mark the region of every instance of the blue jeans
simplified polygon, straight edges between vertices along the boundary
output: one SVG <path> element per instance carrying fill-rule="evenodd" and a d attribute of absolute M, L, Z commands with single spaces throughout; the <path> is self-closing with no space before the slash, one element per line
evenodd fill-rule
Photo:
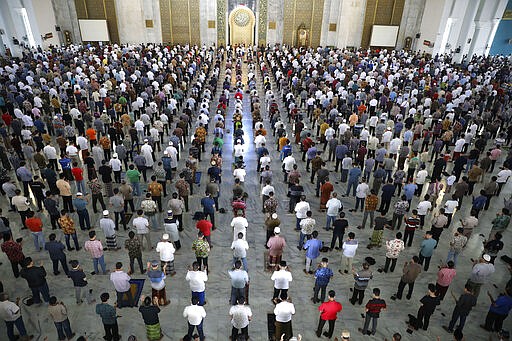
<path fill-rule="evenodd" d="M 446 260 L 446 263 L 448 263 L 448 261 L 453 260 L 453 261 L 455 265 L 457 264 L 457 260 L 459 253 L 460 252 L 456 251 L 449 250 L 448 253 Z"/>
<path fill-rule="evenodd" d="M 54 322 L 55 325 L 57 330 L 59 340 L 65 340 L 66 338 L 71 339 L 72 337 L 72 333 L 69 321 L 67 318 L 66 320 L 65 320 L 61 322 Z"/>
<path fill-rule="evenodd" d="M 32 292 L 33 300 L 34 303 L 37 304 L 41 303 L 40 293 L 42 296 L 44 301 L 47 302 L 49 301 L 50 297 L 48 285 L 46 282 L 41 286 L 37 287 L 32 287 L 30 288 Z"/>
<path fill-rule="evenodd" d="M 100 266 L 101 266 L 103 274 L 106 274 L 106 265 L 104 259 L 104 255 L 100 256 L 102 257 L 97 258 L 93 258 L 93 263 L 94 271 L 97 275 L 99 271 L 98 266 L 98 262 Z"/>
<path fill-rule="evenodd" d="M 140 196 L 141 191 L 140 188 L 140 182 L 135 182 L 131 183 L 131 184 L 133 191 L 134 196 Z"/>
<path fill-rule="evenodd" d="M 91 227 L 89 214 L 87 210 L 81 210 L 77 211 L 79 222 L 79 223 L 81 230 L 90 229 Z"/>
<path fill-rule="evenodd" d="M 75 248 L 77 250 L 80 248 L 79 245 L 76 232 L 72 234 L 66 234 L 64 235 L 65 239 L 65 241 L 68 251 L 72 251 L 70 250 L 71 248 L 70 239 L 72 238 L 74 242 Z"/>
<path fill-rule="evenodd" d="M 40 251 L 40 250 L 45 248 L 45 243 L 44 236 L 42 231 L 38 232 L 31 232 L 32 236 L 33 236 L 34 244 L 36 251 Z"/>
<path fill-rule="evenodd" d="M 348 181 L 347 189 L 345 195 L 348 196 L 350 192 L 351 187 L 352 189 L 352 195 L 355 196 L 356 194 L 356 188 L 358 184 L 358 179 L 355 179 L 349 178 Z"/>
<path fill-rule="evenodd" d="M 16 338 L 14 334 L 14 325 L 18 329 L 20 336 L 26 336 L 27 334 L 22 316 L 19 317 L 19 318 L 14 321 L 5 321 L 7 332 L 8 337 L 10 341 L 12 341 L 16 340 Z"/>
<path fill-rule="evenodd" d="M 203 306 L 205 303 L 205 291 L 201 292 L 192 292 L 192 298 L 197 297 L 199 301 L 198 305 Z"/>
<path fill-rule="evenodd" d="M 326 224 L 326 230 L 329 230 L 332 222 L 333 224 L 336 218 L 336 216 L 333 216 L 327 215 Z"/>
<path fill-rule="evenodd" d="M 236 260 L 241 260 L 241 261 L 243 265 L 244 270 L 247 271 L 248 271 L 247 261 L 246 257 L 241 258 L 239 257 L 233 257 L 233 266 Z"/>
<path fill-rule="evenodd" d="M 304 244 L 304 240 L 306 239 L 306 234 L 304 234 L 301 230 L 299 237 L 299 242 L 298 246 L 301 248 L 302 248 Z"/>
<path fill-rule="evenodd" d="M 75 181 L 76 183 L 77 192 L 82 192 L 84 195 L 88 193 L 86 193 L 85 180 L 81 180 L 79 181 Z"/>
<path fill-rule="evenodd" d="M 296 228 L 294 229 L 298 230 L 302 229 L 300 227 L 300 223 L 302 219 L 303 218 L 296 218 Z"/>
<path fill-rule="evenodd" d="M 200 341 L 204 341 L 205 339 L 203 329 L 203 319 L 199 325 L 190 325 L 192 324 L 188 323 L 188 336 L 191 337 L 192 337 L 194 330 L 196 327 L 200 338 Z"/>

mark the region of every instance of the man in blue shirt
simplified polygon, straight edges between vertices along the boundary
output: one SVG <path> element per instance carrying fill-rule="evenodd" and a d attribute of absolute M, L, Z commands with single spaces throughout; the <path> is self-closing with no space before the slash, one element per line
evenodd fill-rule
<path fill-rule="evenodd" d="M 480 327 L 488 331 L 495 331 L 497 332 L 501 330 L 503 325 L 503 322 L 507 317 L 509 313 L 512 308 L 512 288 L 505 288 L 505 294 L 500 295 L 495 301 L 489 293 L 489 295 L 492 304 L 491 305 L 485 320 L 485 325 L 480 325 Z"/>
<path fill-rule="evenodd" d="M 476 197 L 473 197 L 472 206 L 472 211 L 476 212 L 475 213 L 474 215 L 477 219 L 480 211 L 484 208 L 486 203 L 488 199 L 486 195 L 486 191 L 483 189 L 482 189 L 479 196 L 475 198 Z"/>
<path fill-rule="evenodd" d="M 411 204 L 412 199 L 417 189 L 417 186 L 410 178 L 408 182 L 404 187 L 403 190 L 404 190 L 404 194 L 406 197 L 407 202 L 409 203 L 409 208 L 406 210 L 409 211 Z"/>
<path fill-rule="evenodd" d="M 437 244 L 436 240 L 432 238 L 433 235 L 431 231 L 427 231 L 422 242 L 420 247 L 419 258 L 419 264 L 423 265 L 424 260 L 425 262 L 424 267 L 424 271 L 428 271 L 429 266 L 432 255 L 435 248 Z"/>
<path fill-rule="evenodd" d="M 201 199 L 201 206 L 203 207 L 204 219 L 207 219 L 208 215 L 210 217 L 210 221 L 212 225 L 212 229 L 215 230 L 215 217 L 214 219 L 215 211 L 215 202 L 211 195 L 211 194 L 208 193 L 205 197 Z"/>
<path fill-rule="evenodd" d="M 234 269 L 227 271 L 231 279 L 231 286 L 232 284 L 231 293 L 231 305 L 236 305 L 238 299 L 241 298 L 245 301 L 246 300 L 245 293 L 245 288 L 249 281 L 248 273 L 242 267 L 242 263 L 240 260 L 236 260 L 234 265 Z"/>
<path fill-rule="evenodd" d="M 79 222 L 81 230 L 90 230 L 91 227 L 89 214 L 87 210 L 88 198 L 86 197 L 84 198 L 82 193 L 77 191 L 76 196 L 76 197 L 73 201 L 73 205 L 75 208 L 77 212 L 79 218 Z"/>
<path fill-rule="evenodd" d="M 315 278 L 314 295 L 312 299 L 313 303 L 323 302 L 325 301 L 326 291 L 327 286 L 330 280 L 333 276 L 333 272 L 328 266 L 328 258 L 322 258 L 320 265 L 320 267 L 316 270 L 315 274 Z M 321 296 L 318 300 L 318 294 L 321 290 Z"/>
<path fill-rule="evenodd" d="M 356 194 L 356 188 L 359 182 L 359 177 L 361 176 L 362 172 L 359 166 L 355 163 L 354 162 L 353 167 L 353 168 L 349 170 L 348 179 L 348 183 L 346 193 L 342 196 L 344 197 L 348 196 L 350 192 L 351 187 L 352 188 L 353 196 L 357 195 Z"/>
<path fill-rule="evenodd" d="M 73 182 L 74 178 L 71 171 L 71 159 L 66 155 L 60 159 L 59 162 L 66 179 Z"/>
<path fill-rule="evenodd" d="M 310 170 L 310 166 L 309 168 L 312 159 L 317 155 L 317 148 L 316 148 L 314 143 L 312 143 L 312 146 L 308 149 L 306 153 L 307 157 L 306 170 L 308 173 Z"/>
<path fill-rule="evenodd" d="M 335 152 L 336 161 L 335 172 L 338 172 L 338 169 L 343 159 L 348 151 L 348 147 L 344 144 L 341 144 L 337 146 Z"/>
<path fill-rule="evenodd" d="M 24 191 L 24 195 L 25 197 L 29 197 L 30 193 L 29 192 L 29 186 L 32 182 L 33 175 L 31 171 L 26 167 L 26 163 L 21 161 L 20 166 L 16 171 L 16 174 L 22 182 L 23 184 Z"/>
<path fill-rule="evenodd" d="M 303 247 L 306 251 L 306 263 L 304 271 L 306 273 L 313 274 L 313 271 L 310 271 L 311 264 L 313 260 L 314 260 L 320 256 L 320 248 L 321 250 L 323 244 L 322 241 L 321 241 L 317 239 L 318 235 L 318 231 L 313 231 L 310 239 L 306 241 L 306 242 Z"/>

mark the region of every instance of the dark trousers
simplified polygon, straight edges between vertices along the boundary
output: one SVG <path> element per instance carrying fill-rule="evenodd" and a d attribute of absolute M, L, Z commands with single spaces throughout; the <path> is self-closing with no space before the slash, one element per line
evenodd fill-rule
<path fill-rule="evenodd" d="M 315 283 L 314 289 L 314 293 L 313 298 L 315 302 L 322 301 L 320 302 L 324 302 L 326 297 L 326 290 L 327 286 L 321 286 Z M 318 298 L 318 294 L 320 291 L 320 299 Z"/>
<path fill-rule="evenodd" d="M 408 287 L 408 292 L 406 297 L 407 297 L 409 300 L 412 295 L 412 294 L 414 287 L 414 282 L 410 283 L 403 282 L 402 280 L 401 280 L 398 286 L 398 292 L 397 290 L 396 297 L 399 299 L 401 299 L 403 294 L 404 289 L 407 283 Z"/>
<path fill-rule="evenodd" d="M 460 320 L 459 324 L 456 328 L 462 330 L 464 327 L 466 319 L 468 314 L 467 313 L 463 314 L 457 306 L 455 306 L 452 315 L 448 328 L 450 331 L 454 330 L 455 324 L 459 318 Z"/>
<path fill-rule="evenodd" d="M 72 196 L 62 196 L 63 202 L 63 209 L 64 209 L 71 213 L 75 211 L 73 207 L 72 200 Z"/>
<path fill-rule="evenodd" d="M 370 322 L 371 320 L 372 324 L 372 327 L 371 334 L 375 336 L 378 319 L 378 317 L 374 316 L 372 316 L 368 313 L 366 313 L 365 320 L 362 333 L 365 334 L 367 333 Z"/>
<path fill-rule="evenodd" d="M 244 327 L 246 328 L 242 328 L 239 330 L 238 328 L 232 327 L 231 340 L 236 341 L 238 336 L 241 335 L 245 336 L 245 339 L 248 339 L 248 326 Z"/>
<path fill-rule="evenodd" d="M 215 216 L 214 212 L 203 212 L 205 217 L 205 219 L 210 218 L 210 221 L 212 225 L 212 229 L 213 229 L 217 228 L 215 226 Z"/>
<path fill-rule="evenodd" d="M 393 229 L 397 228 L 395 229 L 399 230 L 401 226 L 403 218 L 403 215 L 398 215 L 400 214 L 393 213 L 392 224 L 392 229 Z"/>
<path fill-rule="evenodd" d="M 67 319 L 61 322 L 54 322 L 58 335 L 58 339 L 61 340 L 71 339 L 73 336 L 71 329 L 70 322 L 69 324 L 69 319 Z"/>
<path fill-rule="evenodd" d="M 363 303 L 365 290 L 363 289 L 358 289 L 354 288 L 352 297 L 350 300 L 352 304 L 355 304 L 357 300 L 360 306 Z"/>
<path fill-rule="evenodd" d="M 404 233 L 404 239 L 403 239 L 405 246 L 406 244 L 409 248 L 412 244 L 413 238 L 414 238 L 414 234 L 415 230 L 408 230 L 406 229 Z"/>
<path fill-rule="evenodd" d="M 436 295 L 440 298 L 438 299 L 443 300 L 446 294 L 449 287 L 450 286 L 442 286 L 437 283 L 436 284 Z"/>
<path fill-rule="evenodd" d="M 324 320 L 321 318 L 319 318 L 318 328 L 317 329 L 316 333 L 319 338 L 326 322 L 328 322 L 328 331 L 326 336 L 329 338 L 331 338 L 333 334 L 336 320 Z"/>
<path fill-rule="evenodd" d="M 133 297 L 130 289 L 129 291 L 123 292 L 116 291 L 117 299 L 117 306 L 118 308 L 127 307 L 132 307 L 133 305 Z M 129 297 L 128 298 L 127 300 L 122 299 L 125 294 Z"/>
<path fill-rule="evenodd" d="M 65 240 L 68 251 L 71 251 L 72 249 L 70 242 L 70 238 L 72 238 L 74 242 L 75 248 L 77 250 L 80 248 L 79 245 L 76 232 L 72 234 L 65 234 Z"/>
<path fill-rule="evenodd" d="M 20 272 L 19 268 L 20 264 L 19 262 L 15 262 L 11 261 L 11 265 L 13 272 L 15 278 L 18 278 L 19 276 L 19 270 Z"/>
<path fill-rule="evenodd" d="M 60 217 L 60 215 L 50 215 L 50 220 L 52 227 L 53 230 L 57 229 L 58 225 L 58 220 Z"/>
<path fill-rule="evenodd" d="M 277 299 L 279 296 L 282 299 L 287 296 L 288 289 L 280 289 L 274 288 L 273 299 Z"/>
<path fill-rule="evenodd" d="M 198 325 L 190 325 L 192 324 L 188 323 L 188 336 L 191 337 L 193 336 L 193 333 L 196 327 L 200 338 L 200 341 L 202 341 L 205 339 L 203 329 L 203 321 L 200 321 L 202 322 Z"/>
<path fill-rule="evenodd" d="M 390 258 L 386 257 L 385 266 L 383 270 L 386 274 L 388 272 L 388 268 L 390 272 L 394 272 L 395 267 L 397 262 L 397 258 Z M 391 263 L 391 267 L 390 265 Z"/>
<path fill-rule="evenodd" d="M 132 213 L 135 212 L 134 202 L 133 199 L 125 199 L 124 204 L 124 212 L 127 213 L 128 209 L 128 205 L 129 205 L 132 212 Z"/>
<path fill-rule="evenodd" d="M 284 333 L 284 337 L 283 340 L 288 341 L 293 335 L 292 326 L 292 322 L 291 320 L 287 322 L 280 322 L 276 321 L 275 324 L 275 339 L 277 340 L 281 340 L 281 337 Z"/>
<path fill-rule="evenodd" d="M 106 206 L 104 202 L 103 195 L 104 194 L 100 193 L 98 194 L 92 194 L 92 204 L 94 213 L 97 213 L 97 202 L 99 201 L 100 204 L 102 208 L 102 210 L 106 210 Z"/>
<path fill-rule="evenodd" d="M 430 318 L 432 314 L 432 313 L 426 311 L 423 307 L 423 306 L 419 308 L 416 319 L 415 324 L 412 326 L 416 329 L 418 329 L 422 328 L 423 330 L 427 330 L 428 328 Z"/>
<path fill-rule="evenodd" d="M 387 213 L 389 209 L 391 202 L 391 200 L 381 200 L 381 205 L 380 203 L 379 211 L 382 212 Z"/>
<path fill-rule="evenodd" d="M 423 256 L 420 252 L 419 257 L 419 262 L 417 262 L 421 265 L 423 265 L 423 262 L 425 262 L 424 267 L 424 271 L 428 271 L 431 258 L 431 257 L 432 256 L 428 257 Z"/>
<path fill-rule="evenodd" d="M 41 300 L 40 295 L 42 295 L 44 301 L 47 302 L 49 301 L 50 297 L 49 293 L 49 289 L 47 283 L 45 282 L 44 284 L 38 287 L 32 287 L 30 288 L 32 292 L 33 300 L 34 303 L 37 304 L 41 303 Z"/>
<path fill-rule="evenodd" d="M 335 247 L 336 241 L 337 239 L 338 241 L 338 247 L 341 249 L 343 241 L 343 238 L 344 234 L 341 234 L 333 233 L 332 237 L 331 242 L 330 248 L 332 249 Z"/>
<path fill-rule="evenodd" d="M 14 327 L 15 325 L 18 330 L 20 336 L 26 336 L 27 334 L 23 319 L 20 315 L 20 317 L 14 321 L 5 321 L 7 332 L 8 337 L 10 341 L 19 340 L 15 337 L 14 332 Z"/>
<path fill-rule="evenodd" d="M 104 324 L 105 335 L 104 338 L 107 341 L 119 341 L 120 339 L 119 331 L 118 330 L 118 326 L 117 322 L 113 324 Z"/>
<path fill-rule="evenodd" d="M 81 211 L 77 211 L 77 212 L 79 219 L 79 223 L 81 230 L 85 230 L 85 229 L 89 230 L 91 227 L 90 222 L 90 218 L 87 210 L 79 210 Z"/>
<path fill-rule="evenodd" d="M 205 269 L 206 268 L 208 267 L 208 257 L 196 257 L 196 259 L 199 264 L 199 270 L 201 270 L 201 268 L 203 265 Z"/>
<path fill-rule="evenodd" d="M 140 271 L 142 274 L 144 270 L 142 262 L 142 257 L 140 256 L 138 257 L 130 257 L 130 272 L 133 273 L 134 273 L 134 265 L 135 259 L 137 260 L 140 270 Z"/>
<path fill-rule="evenodd" d="M 162 206 L 162 196 L 152 196 L 152 198 L 157 204 L 159 212 L 162 212 L 163 211 Z"/>
<path fill-rule="evenodd" d="M 493 312 L 489 311 L 486 317 L 485 324 L 485 329 L 489 331 L 496 331 L 496 332 L 501 330 L 503 325 L 503 321 L 507 318 L 508 314 L 502 315 L 497 314 Z"/>
<path fill-rule="evenodd" d="M 243 288 L 239 288 L 231 287 L 231 300 L 230 298 L 231 305 L 236 305 L 239 298 L 241 298 L 245 299 L 245 287 Z"/>
<path fill-rule="evenodd" d="M 58 272 L 58 265 L 60 261 L 62 268 L 66 275 L 68 275 L 68 267 L 65 255 L 63 258 L 53 259 L 52 260 L 53 270 L 54 274 L 57 274 Z"/>
<path fill-rule="evenodd" d="M 114 212 L 115 220 L 115 228 L 118 229 L 119 229 L 119 218 L 120 218 L 123 225 L 125 231 L 127 228 L 125 218 L 125 212 L 123 211 L 120 212 Z"/>

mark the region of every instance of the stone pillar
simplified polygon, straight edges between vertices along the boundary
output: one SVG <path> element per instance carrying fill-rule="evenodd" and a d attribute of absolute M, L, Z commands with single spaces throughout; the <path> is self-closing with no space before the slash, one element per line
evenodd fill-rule
<path fill-rule="evenodd" d="M 455 42 L 452 46 L 453 54 L 453 62 L 457 63 L 461 62 L 463 57 L 468 51 L 469 46 L 468 39 L 472 38 L 474 30 L 474 20 L 480 5 L 480 1 L 486 2 L 486 0 L 478 0 L 474 1 L 470 1 L 467 5 L 465 12 L 463 12 L 463 15 L 459 16 L 457 24 L 459 30 L 453 30 L 454 36 L 452 37 L 456 37 Z M 452 12 L 453 15 L 458 12 Z"/>
<path fill-rule="evenodd" d="M 284 0 L 273 0 L 268 2 L 267 9 L 267 31 L 266 38 L 267 44 L 274 45 L 283 43 L 283 34 L 284 12 Z"/>
<path fill-rule="evenodd" d="M 337 44 L 338 24 L 338 17 L 339 17 L 342 5 L 342 2 L 338 0 L 324 0 L 324 7 L 322 23 L 322 28 L 320 42 L 320 46 L 334 46 Z"/>
<path fill-rule="evenodd" d="M 420 31 L 421 21 L 424 12 L 426 0 L 406 0 L 401 20 L 400 27 L 397 40 L 396 49 L 404 49 L 405 40 L 408 36 L 412 38 L 412 43 L 411 50 L 415 50 L 416 46 L 418 45 L 418 41 L 421 41 L 421 35 Z M 420 38 L 416 38 L 416 33 L 420 33 Z"/>
<path fill-rule="evenodd" d="M 341 0 L 341 5 L 340 13 L 338 17 L 336 36 L 337 36 L 336 42 L 336 46 L 341 48 L 348 47 L 360 47 L 362 38 L 364 18 L 365 16 L 366 0 Z"/>
<path fill-rule="evenodd" d="M 64 32 L 69 30 L 72 42 L 73 43 L 81 43 L 81 38 L 78 21 L 77 13 L 74 0 L 51 0 L 52 4 L 55 15 L 56 25 L 60 27 L 61 30 L 59 34 L 62 43 L 66 43 L 65 42 Z"/>
<path fill-rule="evenodd" d="M 217 0 L 200 0 L 199 3 L 200 19 L 201 17 L 200 26 L 200 39 L 202 45 L 210 46 L 213 44 L 217 44 Z"/>

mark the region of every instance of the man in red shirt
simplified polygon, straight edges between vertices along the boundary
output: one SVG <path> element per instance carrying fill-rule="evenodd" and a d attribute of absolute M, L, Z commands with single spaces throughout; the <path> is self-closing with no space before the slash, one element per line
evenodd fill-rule
<path fill-rule="evenodd" d="M 35 216 L 34 212 L 30 211 L 27 218 L 25 222 L 25 226 L 30 230 L 34 240 L 34 244 L 36 251 L 42 251 L 45 246 L 45 241 L 42 229 L 43 224 L 41 218 Z"/>
<path fill-rule="evenodd" d="M 212 247 L 211 242 L 211 237 L 210 239 L 212 224 L 209 220 L 206 220 L 203 214 L 202 217 L 196 224 L 196 228 L 198 229 L 203 233 L 204 237 L 207 241 L 210 246 L 210 248 Z"/>
<path fill-rule="evenodd" d="M 327 320 L 329 324 L 328 332 L 324 332 L 323 335 L 329 338 L 331 338 L 333 334 L 338 312 L 341 312 L 342 306 L 339 302 L 335 301 L 335 291 L 331 290 L 328 293 L 328 301 L 319 305 L 318 309 L 320 313 L 319 323 L 316 332 L 317 337 L 321 337 L 323 328 Z"/>
<path fill-rule="evenodd" d="M 83 169 L 79 167 L 77 162 L 73 162 L 71 171 L 75 180 L 77 189 L 77 192 L 81 192 L 85 194 L 86 196 L 87 192 L 87 191 L 85 187 L 85 182 L 83 176 Z"/>
<path fill-rule="evenodd" d="M 4 241 L 1 246 L 1 250 L 6 254 L 11 264 L 13 272 L 15 278 L 19 278 L 19 266 L 25 257 L 22 250 L 21 238 L 16 241 L 14 241 L 11 233 L 4 233 L 3 238 Z"/>

